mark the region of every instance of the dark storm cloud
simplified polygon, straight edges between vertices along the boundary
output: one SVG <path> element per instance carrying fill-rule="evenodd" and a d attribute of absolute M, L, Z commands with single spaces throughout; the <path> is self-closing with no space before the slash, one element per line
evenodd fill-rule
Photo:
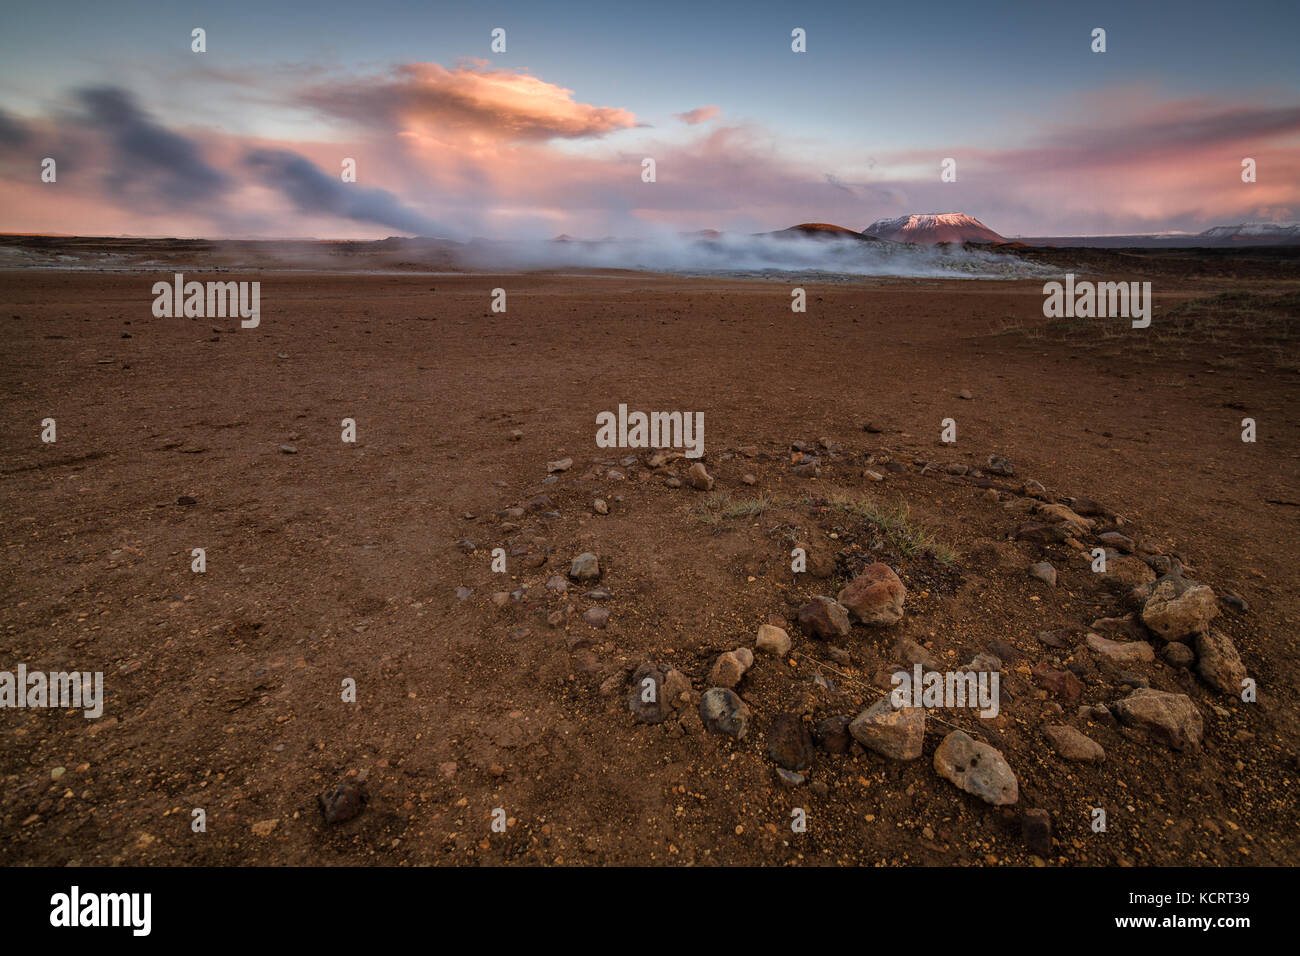
<path fill-rule="evenodd" d="M 279 190 L 295 204 L 300 211 L 319 214 L 326 213 L 356 221 L 378 224 L 403 232 L 426 236 L 447 235 L 447 231 L 436 222 L 405 205 L 393 194 L 385 190 L 361 187 L 325 173 L 309 160 L 292 151 L 261 149 L 249 153 L 245 159 L 246 165 L 257 171 L 265 184 Z"/>
<path fill-rule="evenodd" d="M 191 140 L 156 123 L 137 106 L 131 92 L 115 87 L 96 87 L 79 90 L 77 95 L 91 125 L 106 133 L 112 148 L 112 165 L 105 179 L 106 185 L 116 191 L 130 190 L 167 203 L 185 203 L 210 199 L 223 193 L 230 185 L 226 176 L 205 161 L 198 146 Z"/>

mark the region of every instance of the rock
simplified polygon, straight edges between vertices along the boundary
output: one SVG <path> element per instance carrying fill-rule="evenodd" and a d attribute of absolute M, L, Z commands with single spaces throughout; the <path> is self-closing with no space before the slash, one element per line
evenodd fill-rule
<path fill-rule="evenodd" d="M 297 454 L 297 450 L 295 446 L 287 444 L 283 444 L 278 447 L 280 452 L 291 455 Z"/>
<path fill-rule="evenodd" d="M 866 568 L 838 593 L 837 599 L 857 620 L 866 625 L 888 626 L 900 622 L 903 616 L 906 588 L 893 570 L 883 563 L 876 562 Z"/>
<path fill-rule="evenodd" d="M 1050 647 L 1057 648 L 1064 648 L 1071 645 L 1073 632 L 1067 628 L 1058 628 L 1038 632 L 1037 637 L 1038 641 Z"/>
<path fill-rule="evenodd" d="M 333 790 L 318 795 L 318 803 L 327 824 L 342 823 L 359 815 L 368 801 L 365 779 L 359 777 L 345 780 Z"/>
<path fill-rule="evenodd" d="M 807 478 L 815 478 L 820 476 L 821 472 L 820 467 L 816 461 L 795 465 L 792 471 L 795 476 Z"/>
<path fill-rule="evenodd" d="M 1139 688 L 1127 697 L 1116 702 L 1112 709 L 1123 723 L 1141 730 L 1175 750 L 1193 752 L 1200 751 L 1203 732 L 1203 721 L 1199 711 L 1189 697 L 1183 694 L 1170 693 L 1148 688 Z"/>
<path fill-rule="evenodd" d="M 1137 547 L 1133 539 L 1119 532 L 1109 531 L 1097 535 L 1098 541 L 1108 548 L 1112 548 L 1130 555 Z"/>
<path fill-rule="evenodd" d="M 671 488 L 678 488 L 682 487 L 682 481 L 674 476 L 668 476 L 665 481 L 665 486 Z"/>
<path fill-rule="evenodd" d="M 570 469 L 573 464 L 573 460 L 567 457 L 562 459 L 547 462 L 547 473 L 553 473 L 563 472 Z"/>
<path fill-rule="evenodd" d="M 898 659 L 907 664 L 912 665 L 920 664 L 926 670 L 935 670 L 935 662 L 932 656 L 925 647 L 908 638 L 903 637 L 896 642 L 893 653 Z"/>
<path fill-rule="evenodd" d="M 1195 655 L 1190 647 L 1180 642 L 1169 642 L 1161 650 L 1160 657 L 1167 665 L 1177 668 L 1183 668 L 1190 667 L 1195 660 Z"/>
<path fill-rule="evenodd" d="M 974 740 L 963 731 L 955 731 L 947 735 L 934 753 L 934 767 L 939 774 L 961 789 L 978 797 L 991 805 L 1001 806 L 1015 804 L 1019 797 L 1018 781 L 1000 752 L 988 744 Z"/>
<path fill-rule="evenodd" d="M 586 591 L 583 596 L 585 599 L 598 602 L 605 601 L 612 599 L 612 593 L 606 588 L 600 587 Z"/>
<path fill-rule="evenodd" d="M 1028 574 L 1032 577 L 1045 583 L 1050 587 L 1055 587 L 1057 578 L 1057 571 L 1050 562 L 1044 561 L 1031 565 L 1028 569 Z"/>
<path fill-rule="evenodd" d="M 577 581 L 591 581 L 598 580 L 601 574 L 598 558 L 594 553 L 584 552 L 573 559 L 569 573 L 570 577 Z"/>
<path fill-rule="evenodd" d="M 1023 483 L 1021 490 L 1022 494 L 1028 497 L 1044 500 L 1049 497 L 1046 489 L 1039 481 L 1032 479 L 1026 479 Z"/>
<path fill-rule="evenodd" d="M 1183 578 L 1175 571 L 1159 579 L 1153 587 L 1150 595 L 1142 609 L 1142 621 L 1153 631 L 1168 641 L 1176 641 L 1208 630 L 1210 621 L 1220 613 L 1214 593 L 1210 587 Z"/>
<path fill-rule="evenodd" d="M 696 462 L 688 469 L 687 478 L 694 489 L 709 491 L 714 487 L 714 480 L 707 472 L 702 462 Z"/>
<path fill-rule="evenodd" d="M 1051 857 L 1053 848 L 1052 837 L 1052 822 L 1049 812 L 1044 809 L 1029 809 L 1024 811 L 1021 820 L 1021 837 L 1031 854 L 1044 858 Z"/>
<path fill-rule="evenodd" d="M 197 504 L 197 500 L 193 497 L 188 495 L 180 495 L 177 500 L 177 504 L 181 506 L 191 506 Z"/>
<path fill-rule="evenodd" d="M 925 708 L 894 708 L 889 698 L 884 698 L 865 710 L 850 722 L 848 729 L 853 738 L 869 749 L 896 760 L 914 760 L 922 755 L 926 718 Z"/>
<path fill-rule="evenodd" d="M 1240 696 L 1247 673 L 1235 646 L 1229 638 L 1217 629 L 1211 628 L 1206 632 L 1195 637 L 1198 673 L 1209 685 L 1226 694 Z"/>
<path fill-rule="evenodd" d="M 667 703 L 675 708 L 681 704 L 681 695 L 691 693 L 692 687 L 689 678 L 681 671 L 674 668 L 668 670 L 665 675 L 662 691 Z"/>
<path fill-rule="evenodd" d="M 593 503 L 593 511 L 598 515 L 608 515 L 609 511 L 608 505 L 606 501 L 598 498 Z"/>
<path fill-rule="evenodd" d="M 1066 505 L 1057 503 L 1039 503 L 1034 510 L 1039 516 L 1059 525 L 1063 525 L 1073 534 L 1083 534 L 1091 531 L 1094 525 L 1093 521 L 1079 515 Z"/>
<path fill-rule="evenodd" d="M 1057 670 L 1052 668 L 1045 663 L 1041 662 L 1031 670 L 1031 674 L 1039 684 L 1051 692 L 1063 697 L 1068 703 L 1077 703 L 1081 696 L 1084 688 L 1082 683 L 1074 674 L 1067 670 Z"/>
<path fill-rule="evenodd" d="M 779 658 L 788 654 L 792 646 L 792 642 L 788 634 L 783 628 L 767 624 L 759 626 L 755 647 L 760 651 Z"/>
<path fill-rule="evenodd" d="M 806 557 L 806 572 L 816 578 L 830 578 L 835 572 L 835 557 L 829 548 L 813 547 L 805 541 L 796 542 L 795 547 L 802 550 Z"/>
<path fill-rule="evenodd" d="M 741 477 L 741 482 L 746 485 L 755 485 L 757 482 L 757 477 L 750 473 L 744 473 Z"/>
<path fill-rule="evenodd" d="M 566 594 L 569 586 L 567 580 L 563 577 L 559 575 L 552 575 L 547 581 L 545 585 L 546 589 L 560 595 Z"/>
<path fill-rule="evenodd" d="M 715 686 L 726 688 L 734 688 L 742 678 L 747 668 L 733 652 L 724 652 L 716 660 L 709 674 L 709 683 Z"/>
<path fill-rule="evenodd" d="M 797 613 L 797 618 L 801 626 L 812 635 L 826 639 L 846 636 L 852 631 L 847 610 L 835 600 L 825 596 L 817 596 L 802 606 Z"/>
<path fill-rule="evenodd" d="M 737 739 L 743 739 L 747 733 L 750 711 L 743 701 L 730 689 L 714 687 L 705 692 L 701 699 L 700 708 L 700 717 L 706 729 L 712 732 L 724 734 Z"/>
<path fill-rule="evenodd" d="M 509 441 L 519 441 L 524 437 L 524 433 L 518 429 L 514 429 L 509 432 Z"/>
<path fill-rule="evenodd" d="M 1097 743 L 1073 727 L 1066 725 L 1046 725 L 1043 732 L 1059 756 L 1065 759 L 1080 762 L 1101 762 L 1105 756 L 1104 749 Z"/>
<path fill-rule="evenodd" d="M 806 776 L 800 773 L 793 772 L 782 767 L 776 767 L 776 774 L 781 783 L 786 786 L 792 788 L 803 785 L 806 781 Z"/>
<path fill-rule="evenodd" d="M 1062 542 L 1067 535 L 1066 526 L 1036 522 L 1032 522 L 1020 525 L 1015 532 L 1015 539 L 1037 544 L 1050 544 Z"/>
<path fill-rule="evenodd" d="M 973 400 L 973 395 L 969 389 L 962 389 L 958 394 L 958 398 L 965 400 Z"/>
<path fill-rule="evenodd" d="M 269 836 L 277 827 L 280 820 L 275 818 L 265 820 L 256 822 L 252 824 L 251 829 L 254 836 L 263 837 Z"/>
<path fill-rule="evenodd" d="M 645 662 L 637 668 L 633 675 L 631 688 L 627 698 L 629 708 L 636 719 L 646 724 L 659 724 L 665 720 L 670 710 L 670 703 L 665 696 L 665 675 L 659 666 L 650 662 Z"/>
<path fill-rule="evenodd" d="M 1008 460 L 1001 456 L 993 454 L 988 457 L 986 466 L 984 470 L 992 474 L 1002 476 L 1014 476 L 1014 468 Z"/>
<path fill-rule="evenodd" d="M 817 746 L 831 754 L 842 755 L 848 754 L 853 740 L 848 729 L 851 718 L 847 715 L 837 715 L 823 719 L 817 724 L 813 732 L 813 738 Z"/>
<path fill-rule="evenodd" d="M 1106 587 L 1114 591 L 1127 591 L 1133 588 L 1150 584 L 1156 580 L 1156 574 L 1146 562 L 1136 557 L 1121 554 L 1116 550 L 1106 549 L 1106 570 L 1098 573 L 1098 580 Z"/>
<path fill-rule="evenodd" d="M 813 757 L 813 744 L 809 730 L 797 714 L 789 713 L 780 713 L 774 718 L 767 734 L 767 756 L 781 767 L 793 771 L 805 770 L 811 765 Z"/>
<path fill-rule="evenodd" d="M 1119 665 L 1129 665 L 1137 663 L 1148 663 L 1154 661 L 1155 653 L 1151 645 L 1144 641 L 1117 642 L 1089 632 L 1085 639 L 1088 646 L 1094 653 Z"/>
<path fill-rule="evenodd" d="M 582 615 L 582 619 L 593 628 L 604 629 L 609 621 L 610 613 L 608 609 L 600 607 L 592 607 L 584 611 Z"/>

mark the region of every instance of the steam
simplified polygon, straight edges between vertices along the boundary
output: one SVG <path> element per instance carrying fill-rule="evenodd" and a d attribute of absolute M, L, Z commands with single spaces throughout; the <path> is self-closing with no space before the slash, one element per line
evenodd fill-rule
<path fill-rule="evenodd" d="M 663 233 L 647 238 L 627 240 L 517 242 L 474 241 L 457 253 L 462 265 L 475 271 L 512 270 L 616 269 L 661 272 L 692 276 L 725 276 L 748 277 L 807 275 L 960 278 L 1023 278 L 1048 274 L 1048 270 L 1010 254 L 965 247 L 923 247 L 894 243 L 780 234 L 741 235 L 732 233 L 708 238 Z"/>

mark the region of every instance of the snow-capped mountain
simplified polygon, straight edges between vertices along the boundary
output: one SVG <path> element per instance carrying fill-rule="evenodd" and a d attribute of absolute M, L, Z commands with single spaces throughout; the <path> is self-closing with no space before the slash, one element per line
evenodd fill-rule
<path fill-rule="evenodd" d="M 1286 243 L 1300 241 L 1300 222 L 1250 222 L 1235 225 L 1215 226 L 1198 234 L 1204 238 L 1216 241 L 1245 242 L 1259 243 L 1264 242 Z"/>
<path fill-rule="evenodd" d="M 909 242 L 928 245 L 944 242 L 979 242 L 994 243 L 1006 241 L 1002 237 L 971 216 L 961 213 L 917 214 L 877 221 L 862 231 L 862 235 L 899 242 Z"/>

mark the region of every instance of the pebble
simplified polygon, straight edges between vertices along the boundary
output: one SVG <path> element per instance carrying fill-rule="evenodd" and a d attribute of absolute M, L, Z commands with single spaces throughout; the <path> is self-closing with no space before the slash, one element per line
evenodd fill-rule
<path fill-rule="evenodd" d="M 783 628 L 768 624 L 764 624 L 759 627 L 755 645 L 758 650 L 777 657 L 783 657 L 790 652 L 792 644 L 791 638 Z"/>
<path fill-rule="evenodd" d="M 579 581 L 593 581 L 599 579 L 601 572 L 597 556 L 590 552 L 584 552 L 573 559 L 569 574 L 572 579 Z"/>
<path fill-rule="evenodd" d="M 1001 806 L 1015 804 L 1019 798 L 1018 781 L 1000 752 L 988 744 L 975 740 L 962 731 L 954 731 L 945 737 L 935 752 L 934 765 L 936 772 L 959 788 L 978 797 L 991 805 Z"/>
<path fill-rule="evenodd" d="M 789 713 L 782 713 L 775 716 L 767 733 L 767 746 L 766 750 L 768 757 L 781 767 L 791 771 L 802 771 L 811 766 L 813 758 L 813 745 L 811 735 L 807 727 L 797 714 Z"/>
<path fill-rule="evenodd" d="M 593 511 L 598 515 L 609 515 L 609 508 L 607 502 L 602 499 L 596 499 L 593 503 Z"/>
<path fill-rule="evenodd" d="M 706 691 L 701 699 L 699 714 L 705 728 L 712 732 L 724 734 L 737 739 L 743 739 L 748 731 L 749 708 L 731 689 L 714 687 Z"/>

